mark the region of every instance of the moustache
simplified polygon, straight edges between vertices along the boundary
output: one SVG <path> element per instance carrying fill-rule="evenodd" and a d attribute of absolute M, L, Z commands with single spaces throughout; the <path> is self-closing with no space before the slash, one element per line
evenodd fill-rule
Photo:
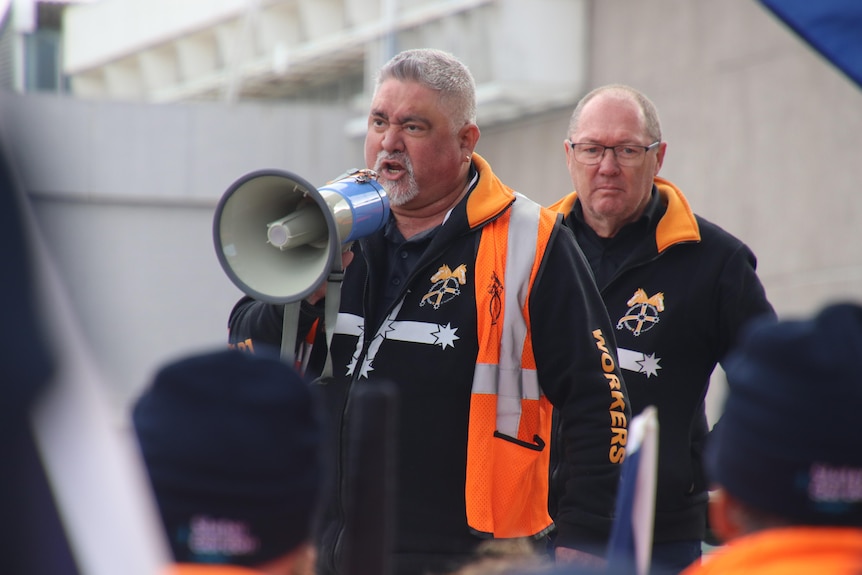
<path fill-rule="evenodd" d="M 386 162 L 395 162 L 401 165 L 408 174 L 412 176 L 413 174 L 412 162 L 407 154 L 402 152 L 389 153 L 385 151 L 381 151 L 377 155 L 373 169 L 380 174 L 382 168 L 382 164 Z"/>

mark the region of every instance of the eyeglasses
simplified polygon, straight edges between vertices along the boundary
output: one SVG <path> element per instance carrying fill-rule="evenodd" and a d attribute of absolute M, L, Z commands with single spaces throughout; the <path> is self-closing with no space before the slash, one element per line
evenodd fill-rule
<path fill-rule="evenodd" d="M 594 143 L 575 143 L 569 140 L 569 143 L 574 153 L 575 160 L 586 165 L 594 165 L 598 164 L 603 160 L 606 150 L 611 149 L 619 165 L 628 167 L 641 165 L 645 156 L 646 152 L 658 146 L 660 141 L 654 142 L 648 146 L 644 146 L 625 144 L 614 146 L 606 146 Z"/>

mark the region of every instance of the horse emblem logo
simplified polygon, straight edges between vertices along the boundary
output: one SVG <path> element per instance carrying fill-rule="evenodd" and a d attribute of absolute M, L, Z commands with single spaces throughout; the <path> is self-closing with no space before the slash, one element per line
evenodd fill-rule
<path fill-rule="evenodd" d="M 420 307 L 429 304 L 436 310 L 443 304 L 457 296 L 460 295 L 460 286 L 466 284 L 466 266 L 462 264 L 452 271 L 445 263 L 431 278 L 433 285 L 420 301 Z"/>
<path fill-rule="evenodd" d="M 654 327 L 660 320 L 659 313 L 664 311 L 664 294 L 661 292 L 649 297 L 643 289 L 639 288 L 627 302 L 629 308 L 626 313 L 617 323 L 616 328 L 619 330 L 624 327 L 630 330 L 634 336 L 638 336 L 642 333 Z"/>

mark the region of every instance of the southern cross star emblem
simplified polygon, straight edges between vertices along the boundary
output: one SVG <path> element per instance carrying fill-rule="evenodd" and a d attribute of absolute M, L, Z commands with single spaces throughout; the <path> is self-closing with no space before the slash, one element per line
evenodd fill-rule
<path fill-rule="evenodd" d="M 431 334 L 435 336 L 436 340 L 435 344 L 440 345 L 444 350 L 448 346 L 454 348 L 454 342 L 460 338 L 454 334 L 458 328 L 452 328 L 449 322 L 444 326 L 440 325 L 438 330 Z"/>
<path fill-rule="evenodd" d="M 618 348 L 619 368 L 637 373 L 641 373 L 646 375 L 648 379 L 652 376 L 658 376 L 658 370 L 663 369 L 660 364 L 661 358 L 656 358 L 655 353 L 649 354 L 623 348 Z"/>
<path fill-rule="evenodd" d="M 660 359 L 657 359 L 654 353 L 648 355 L 644 354 L 643 359 L 637 362 L 641 366 L 640 372 L 645 373 L 647 377 L 658 375 L 658 370 L 662 368 L 659 364 Z"/>

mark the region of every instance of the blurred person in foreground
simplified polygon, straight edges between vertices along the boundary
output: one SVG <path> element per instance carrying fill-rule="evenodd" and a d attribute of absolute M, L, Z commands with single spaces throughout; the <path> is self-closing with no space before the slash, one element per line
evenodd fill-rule
<path fill-rule="evenodd" d="M 315 556 L 311 542 L 312 522 L 316 511 L 322 472 L 319 457 L 321 437 L 320 408 L 311 386 L 277 356 L 251 355 L 233 349 L 189 356 L 163 366 L 133 407 L 133 424 L 176 564 L 169 575 L 221 574 L 311 575 Z"/>
<path fill-rule="evenodd" d="M 537 549 L 529 540 L 521 538 L 497 539 L 484 542 L 477 547 L 474 560 L 449 575 L 517 575 L 536 574 L 550 572 L 555 565 L 546 554 Z"/>
<path fill-rule="evenodd" d="M 741 574 L 822 575 L 857 575 L 862 573 L 862 429 L 858 423 L 862 405 L 862 381 L 853 360 L 862 356 L 862 306 L 855 303 L 829 304 L 811 318 L 753 323 L 725 364 L 729 389 L 721 425 L 712 434 L 706 446 L 706 469 L 717 490 L 710 503 L 710 517 L 715 533 L 728 544 L 707 555 L 701 564 L 691 566 L 683 575 Z"/>
<path fill-rule="evenodd" d="M 338 316 L 329 348 L 333 375 L 320 381 L 335 433 L 332 460 L 338 474 L 335 488 L 325 499 L 327 506 L 318 542 L 320 575 L 339 571 L 345 525 L 345 475 L 339 462 L 349 460 L 348 421 L 353 393 L 377 379 L 395 383 L 398 392 L 400 430 L 396 439 L 396 525 L 393 558 L 395 574 L 408 575 L 449 572 L 472 560 L 478 544 L 492 538 L 529 537 L 542 548 L 550 531 L 557 530 L 555 557 L 562 562 L 600 562 L 609 536 L 620 469 L 624 457 L 629 410 L 610 323 L 586 262 L 560 216 L 505 186 L 475 149 L 480 133 L 476 121 L 475 81 L 467 68 L 449 53 L 422 48 L 397 54 L 380 70 L 368 118 L 365 151 L 366 165 L 376 171 L 390 201 L 391 217 L 382 230 L 354 242 L 347 256 Z M 283 307 L 243 297 L 229 317 L 230 344 L 248 350 L 282 343 Z M 569 481 L 560 492 L 553 521 L 548 510 L 552 405 L 565 415 L 564 435 L 570 439 L 561 461 Z M 319 292 L 302 302 L 299 325 L 308 324 L 324 310 Z M 326 345 L 322 329 L 315 347 Z M 321 375 L 321 364 L 309 369 Z"/>
<path fill-rule="evenodd" d="M 585 94 L 572 113 L 564 146 L 566 161 L 575 190 L 550 207 L 564 215 L 589 263 L 614 327 L 620 362 L 635 417 L 651 404 L 657 407 L 659 426 L 659 456 L 651 575 L 675 574 L 701 556 L 702 542 L 706 534 L 708 493 L 700 454 L 709 430 L 704 403 L 712 374 L 736 339 L 742 326 L 754 317 L 775 315 L 755 270 L 756 258 L 744 243 L 716 225 L 693 213 L 680 189 L 667 180 L 657 177 L 667 152 L 656 107 L 643 93 L 624 85 L 606 85 Z"/>

